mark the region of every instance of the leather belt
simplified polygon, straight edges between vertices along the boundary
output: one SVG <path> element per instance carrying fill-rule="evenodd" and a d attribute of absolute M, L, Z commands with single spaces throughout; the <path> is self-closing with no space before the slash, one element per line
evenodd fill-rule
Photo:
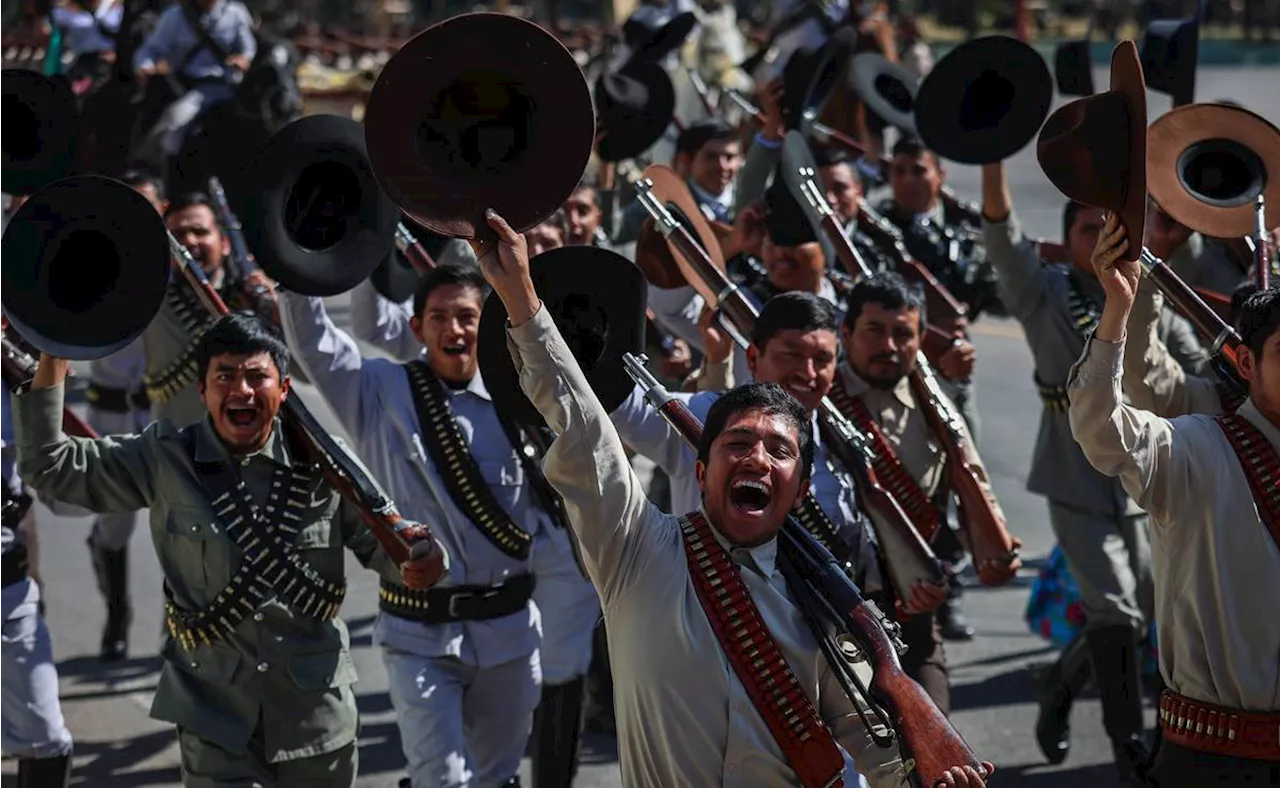
<path fill-rule="evenodd" d="M 1280 712 L 1252 712 L 1211 705 L 1165 690 L 1160 696 L 1159 717 L 1163 735 L 1169 742 L 1189 749 L 1218 755 L 1280 763 Z"/>
<path fill-rule="evenodd" d="M 125 413 L 134 410 L 148 410 L 150 406 L 150 401 L 145 389 L 133 390 L 107 387 L 91 382 L 85 393 L 86 402 L 99 410 L 116 413 Z"/>
<path fill-rule="evenodd" d="M 1070 403 L 1066 386 L 1052 386 L 1045 384 L 1036 376 L 1034 380 L 1040 397 L 1045 408 L 1052 411 L 1066 413 L 1069 409 Z"/>
<path fill-rule="evenodd" d="M 526 608 L 536 584 L 535 575 L 524 572 L 496 585 L 465 585 L 418 590 L 411 589 L 383 580 L 379 590 L 379 607 L 381 611 L 397 617 L 433 625 L 467 621 L 480 621 L 496 619 L 517 613 Z"/>

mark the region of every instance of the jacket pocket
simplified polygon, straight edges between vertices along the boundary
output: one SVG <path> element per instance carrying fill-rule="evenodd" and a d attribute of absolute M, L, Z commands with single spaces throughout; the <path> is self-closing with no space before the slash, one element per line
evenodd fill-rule
<path fill-rule="evenodd" d="M 289 661 L 288 668 L 290 677 L 298 688 L 305 691 L 315 691 L 352 684 L 357 680 L 356 670 L 349 651 L 344 649 L 293 656 Z"/>
<path fill-rule="evenodd" d="M 185 607 L 206 605 L 228 584 L 238 559 L 233 553 L 233 545 L 208 508 L 196 506 L 169 506 L 165 514 L 165 537 L 160 548 L 160 558 L 168 583 L 178 597 L 178 603 Z"/>

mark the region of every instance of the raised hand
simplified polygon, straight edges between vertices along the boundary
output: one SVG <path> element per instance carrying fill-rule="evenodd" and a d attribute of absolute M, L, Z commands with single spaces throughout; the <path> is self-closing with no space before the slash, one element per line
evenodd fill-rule
<path fill-rule="evenodd" d="M 716 364 L 724 363 L 733 352 L 734 343 L 732 338 L 715 320 L 718 311 L 704 307 L 697 324 L 703 340 L 703 349 L 705 357 L 707 363 Z"/>
<path fill-rule="evenodd" d="M 495 249 L 493 244 L 477 245 L 477 258 L 482 274 L 506 307 L 511 325 L 520 325 L 534 316 L 541 305 L 530 278 L 529 258 L 526 240 L 521 234 L 515 232 L 506 221 L 491 209 L 486 212 L 486 220 L 499 239 Z"/>
<path fill-rule="evenodd" d="M 1131 306 L 1136 296 L 1141 276 L 1141 265 L 1137 262 L 1124 259 L 1130 248 L 1130 241 L 1126 235 L 1126 231 L 1116 215 L 1112 214 L 1107 219 L 1091 257 L 1091 262 L 1097 278 L 1106 293 L 1108 301 L 1116 300 L 1126 307 Z"/>

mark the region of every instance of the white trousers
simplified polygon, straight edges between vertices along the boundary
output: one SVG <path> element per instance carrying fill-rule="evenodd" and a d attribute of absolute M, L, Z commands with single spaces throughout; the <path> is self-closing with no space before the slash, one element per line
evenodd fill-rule
<path fill-rule="evenodd" d="M 562 684 L 586 675 L 592 657 L 593 633 L 601 614 L 600 602 L 595 590 L 579 568 L 572 552 L 571 535 L 567 529 L 552 527 L 543 529 L 536 538 L 532 554 L 532 563 L 536 581 L 533 597 L 541 616 L 542 631 L 541 664 L 543 684 L 551 685 Z"/>

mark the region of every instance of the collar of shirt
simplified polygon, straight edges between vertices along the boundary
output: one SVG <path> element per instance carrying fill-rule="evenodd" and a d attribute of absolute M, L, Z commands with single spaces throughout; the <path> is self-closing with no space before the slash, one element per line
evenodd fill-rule
<path fill-rule="evenodd" d="M 915 214 L 914 219 L 918 222 L 929 221 L 941 227 L 945 225 L 945 217 L 942 200 L 935 200 L 934 205 L 923 213 Z"/>
<path fill-rule="evenodd" d="M 197 428 L 194 461 L 201 463 L 230 463 L 237 458 L 242 465 L 247 465 L 252 458 L 261 455 L 286 468 L 292 468 L 292 463 L 285 442 L 282 437 L 282 427 L 278 418 L 274 423 L 266 444 L 262 448 L 249 454 L 232 457 L 214 428 L 211 415 L 206 415 Z"/>
<path fill-rule="evenodd" d="M 703 189 L 692 180 L 688 180 L 687 184 L 695 198 L 700 204 L 704 204 L 713 203 L 717 206 L 727 211 L 732 190 L 732 185 L 719 195 L 715 195 Z"/>
<path fill-rule="evenodd" d="M 1240 407 L 1237 412 L 1262 432 L 1275 451 L 1280 452 L 1280 429 L 1258 410 L 1252 399 L 1248 398 Z"/>
<path fill-rule="evenodd" d="M 477 371 L 470 381 L 469 380 L 465 387 L 456 388 L 452 385 L 442 382 L 449 393 L 455 396 L 464 392 L 472 394 L 486 401 L 492 401 L 491 396 L 486 387 L 483 381 L 482 375 Z"/>
<path fill-rule="evenodd" d="M 880 396 L 891 395 L 902 405 L 909 409 L 914 409 L 915 403 L 910 391 L 909 379 L 905 376 L 889 391 L 873 386 L 858 375 L 847 361 L 838 367 L 838 371 L 849 394 L 855 397 L 863 397 L 869 394 L 873 396 Z"/>
<path fill-rule="evenodd" d="M 707 521 L 714 536 L 724 549 L 729 553 L 732 560 L 739 565 L 748 566 L 767 579 L 771 579 L 776 571 L 777 549 L 777 541 L 776 537 L 760 545 L 753 547 L 742 547 L 731 544 L 728 540 L 711 521 L 704 508 L 699 508 L 700 512 Z"/>
<path fill-rule="evenodd" d="M 820 280 L 819 287 L 818 296 L 823 299 L 834 305 L 839 305 L 839 297 L 833 284 L 827 276 L 823 276 Z"/>

